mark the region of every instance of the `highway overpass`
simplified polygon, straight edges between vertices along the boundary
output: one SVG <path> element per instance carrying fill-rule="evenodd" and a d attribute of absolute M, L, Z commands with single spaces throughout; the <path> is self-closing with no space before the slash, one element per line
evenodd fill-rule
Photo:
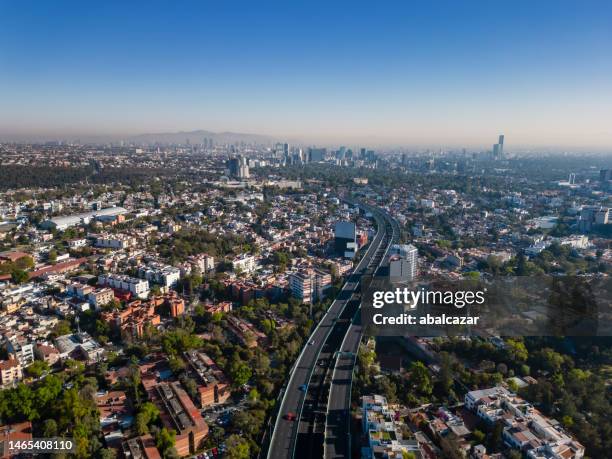
<path fill-rule="evenodd" d="M 359 288 L 362 276 L 366 274 L 372 274 L 380 265 L 391 244 L 397 240 L 396 230 L 398 226 L 387 213 L 379 209 L 368 206 L 360 206 L 365 210 L 371 212 L 377 223 L 377 232 L 366 252 L 345 283 L 342 289 L 312 333 L 302 350 L 290 372 L 289 380 L 280 398 L 280 405 L 274 424 L 267 455 L 269 459 L 303 457 L 322 457 L 325 432 L 329 382 L 335 367 L 335 356 L 351 325 L 360 305 Z M 287 413 L 295 413 L 295 419 L 286 419 Z"/>

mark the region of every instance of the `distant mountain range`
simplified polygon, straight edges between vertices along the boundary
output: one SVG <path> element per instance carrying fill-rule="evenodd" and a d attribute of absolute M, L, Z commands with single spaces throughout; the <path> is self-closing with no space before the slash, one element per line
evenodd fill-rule
<path fill-rule="evenodd" d="M 255 134 L 228 132 L 222 132 L 218 133 L 205 130 L 197 130 L 193 131 L 183 131 L 167 133 L 153 133 L 143 134 L 123 139 L 124 141 L 140 144 L 184 144 L 188 141 L 192 144 L 196 144 L 203 143 L 204 138 L 208 139 L 212 138 L 215 143 L 220 144 L 230 144 L 240 142 L 262 144 L 268 144 L 272 143 L 276 140 L 269 136 Z"/>
<path fill-rule="evenodd" d="M 233 144 L 237 142 L 266 145 L 274 143 L 276 139 L 270 136 L 246 133 L 226 132 L 215 132 L 204 130 L 195 130 L 193 131 L 186 131 L 159 133 L 149 133 L 130 136 L 102 135 L 77 135 L 65 136 L 59 135 L 55 136 L 43 135 L 9 135 L 11 134 L 0 135 L 0 141 L 13 142 L 34 142 L 61 141 L 97 144 L 116 143 L 122 141 L 129 143 L 149 145 L 160 144 L 186 144 L 188 140 L 192 144 L 203 144 L 204 138 L 211 139 L 217 144 Z"/>

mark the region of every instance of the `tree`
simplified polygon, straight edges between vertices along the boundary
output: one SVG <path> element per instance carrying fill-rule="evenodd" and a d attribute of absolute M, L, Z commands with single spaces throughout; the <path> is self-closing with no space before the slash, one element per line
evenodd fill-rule
<path fill-rule="evenodd" d="M 264 375 L 268 374 L 270 367 L 270 359 L 267 354 L 262 352 L 258 352 L 255 357 L 253 364 L 255 373 L 260 375 Z"/>
<path fill-rule="evenodd" d="M 559 372 L 564 362 L 564 359 L 562 355 L 550 348 L 543 348 L 535 353 L 534 357 L 536 361 L 540 364 L 542 368 L 548 371 L 555 372 Z"/>
<path fill-rule="evenodd" d="M 520 374 L 523 376 L 529 376 L 530 374 L 530 367 L 527 365 L 524 364 L 520 366 Z"/>
<path fill-rule="evenodd" d="M 447 352 L 443 351 L 439 353 L 440 366 L 440 370 L 438 374 L 438 382 L 437 386 L 444 396 L 449 395 L 453 384 L 453 377 L 451 355 Z"/>
<path fill-rule="evenodd" d="M 256 388 L 252 388 L 254 389 L 251 389 L 248 395 L 248 399 L 251 404 L 253 404 L 257 402 L 260 398 L 260 395 Z"/>
<path fill-rule="evenodd" d="M 227 449 L 225 455 L 228 459 L 249 459 L 250 455 L 250 448 L 248 442 L 243 438 L 238 435 L 234 434 L 229 436 L 226 442 L 226 447 Z"/>
<path fill-rule="evenodd" d="M 410 375 L 409 377 L 410 381 L 416 389 L 420 394 L 426 396 L 431 395 L 433 388 L 430 376 L 428 370 L 422 362 L 418 361 L 412 363 L 409 370 Z"/>
<path fill-rule="evenodd" d="M 172 454 L 169 450 L 174 449 L 176 438 L 176 432 L 172 429 L 168 429 L 164 426 L 158 433 L 156 439 L 156 445 L 158 449 L 162 454 L 165 457 L 170 454 Z"/>
<path fill-rule="evenodd" d="M 115 459 L 116 457 L 116 450 L 109 448 L 102 448 L 99 453 L 99 455 L 100 459 Z"/>
<path fill-rule="evenodd" d="M 170 357 L 168 360 L 170 369 L 175 375 L 179 373 L 186 368 L 186 365 L 184 361 L 179 357 Z"/>
<path fill-rule="evenodd" d="M 518 340 L 512 339 L 506 339 L 506 351 L 508 352 L 510 360 L 515 360 L 519 362 L 524 362 L 528 360 L 529 355 L 528 351 L 523 342 Z"/>
<path fill-rule="evenodd" d="M 26 368 L 26 372 L 31 376 L 35 378 L 40 378 L 44 372 L 49 371 L 49 366 L 46 361 L 36 360 L 31 365 Z"/>
<path fill-rule="evenodd" d="M 58 431 L 57 422 L 53 419 L 46 419 L 43 423 L 42 429 L 43 435 L 43 436 L 48 438 L 50 437 L 54 437 L 58 435 Z"/>
<path fill-rule="evenodd" d="M 179 377 L 179 379 L 185 390 L 188 394 L 194 400 L 198 398 L 197 384 L 195 380 L 187 375 L 188 374 L 184 373 Z"/>
<path fill-rule="evenodd" d="M 19 259 L 15 262 L 15 265 L 18 269 L 25 270 L 33 268 L 35 266 L 33 258 L 29 256 L 26 256 Z"/>
<path fill-rule="evenodd" d="M 488 441 L 487 449 L 494 451 L 496 451 L 501 447 L 502 443 L 503 424 L 501 422 L 497 422 L 494 426 Z"/>
<path fill-rule="evenodd" d="M 71 329 L 70 322 L 69 322 L 65 320 L 60 320 L 54 327 L 52 331 L 53 334 L 57 336 L 62 336 L 70 333 Z"/>
<path fill-rule="evenodd" d="M 396 403 L 398 399 L 397 396 L 397 388 L 395 384 L 387 376 L 383 376 L 376 380 L 376 391 L 382 393 L 387 399 L 391 403 Z"/>
<path fill-rule="evenodd" d="M 252 375 L 251 369 L 246 363 L 242 362 L 234 362 L 230 369 L 230 376 L 233 382 L 236 387 L 242 386 L 248 382 Z"/>
<path fill-rule="evenodd" d="M 144 435 L 149 432 L 149 425 L 159 418 L 160 414 L 159 410 L 156 405 L 150 402 L 146 402 L 141 405 L 139 412 L 136 417 L 136 428 L 139 434 L 140 435 Z"/>
<path fill-rule="evenodd" d="M 26 282 L 29 278 L 28 274 L 26 271 L 18 269 L 14 269 L 11 274 L 11 278 L 14 283 L 19 284 Z"/>
<path fill-rule="evenodd" d="M 202 340 L 188 330 L 179 327 L 178 329 L 165 333 L 162 338 L 162 345 L 165 352 L 171 356 L 177 356 L 188 350 L 197 348 L 202 345 Z"/>
<path fill-rule="evenodd" d="M 472 432 L 472 436 L 474 440 L 474 444 L 482 444 L 484 441 L 486 437 L 485 433 L 477 429 Z"/>

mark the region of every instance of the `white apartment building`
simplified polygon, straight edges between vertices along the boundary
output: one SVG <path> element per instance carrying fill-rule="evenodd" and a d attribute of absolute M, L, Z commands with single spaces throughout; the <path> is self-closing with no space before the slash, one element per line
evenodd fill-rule
<path fill-rule="evenodd" d="M 402 458 L 411 453 L 418 457 L 420 456 L 420 450 L 418 442 L 414 439 L 404 438 L 399 424 L 396 420 L 395 411 L 389 407 L 386 398 L 380 395 L 367 395 L 362 397 L 362 413 L 363 431 L 367 435 L 368 445 L 362 448 L 362 458 L 375 459 L 391 459 Z"/>
<path fill-rule="evenodd" d="M 300 299 L 303 303 L 310 304 L 312 300 L 313 295 L 312 294 L 313 288 L 311 278 L 307 273 L 298 272 L 296 273 L 292 273 L 289 277 L 289 285 L 292 295 L 296 298 Z"/>
<path fill-rule="evenodd" d="M 256 266 L 255 257 L 251 255 L 242 255 L 235 258 L 232 262 L 232 267 L 234 272 L 240 271 L 244 273 L 250 273 L 256 270 Z"/>
<path fill-rule="evenodd" d="M 32 363 L 35 359 L 34 349 L 34 345 L 30 343 L 20 343 L 12 339 L 7 341 L 6 349 L 10 357 L 17 360 L 23 367 L 26 367 Z"/>
<path fill-rule="evenodd" d="M 199 269 L 201 273 L 207 273 L 213 271 L 215 267 L 215 258 L 207 254 L 202 254 L 194 256 L 188 258 L 188 262 L 195 267 Z"/>
<path fill-rule="evenodd" d="M 321 300 L 325 297 L 327 289 L 331 286 L 331 274 L 317 269 L 307 269 L 292 273 L 289 277 L 289 286 L 293 296 L 299 299 L 306 304 L 311 304 Z"/>
<path fill-rule="evenodd" d="M 181 274 L 180 269 L 169 265 L 165 265 L 157 263 L 150 263 L 149 265 L 139 268 L 138 273 L 139 277 L 143 278 L 150 282 L 158 284 L 164 287 L 172 287 L 176 285 L 180 279 Z"/>
<path fill-rule="evenodd" d="M 85 247 L 87 244 L 87 240 L 84 238 L 79 238 L 75 239 L 67 240 L 67 244 L 69 248 L 74 249 Z"/>
<path fill-rule="evenodd" d="M 110 235 L 102 236 L 96 239 L 95 245 L 100 248 L 123 249 L 135 246 L 136 244 L 136 238 L 121 234 L 116 235 Z"/>
<path fill-rule="evenodd" d="M 418 259 L 418 250 L 412 243 L 407 245 L 394 245 L 390 251 L 391 259 L 389 266 L 390 270 L 389 275 L 392 281 L 412 281 L 417 277 Z"/>
<path fill-rule="evenodd" d="M 97 309 L 111 302 L 114 298 L 114 294 L 111 288 L 104 288 L 93 291 L 87 295 L 88 302 Z"/>
<path fill-rule="evenodd" d="M 98 282 L 100 285 L 131 292 L 134 295 L 142 299 L 146 299 L 149 293 L 149 280 L 134 278 L 125 275 L 109 274 L 98 276 Z"/>
<path fill-rule="evenodd" d="M 575 249 L 586 249 L 590 246 L 588 237 L 584 235 L 575 235 L 559 239 L 559 243 L 562 245 L 567 245 Z"/>

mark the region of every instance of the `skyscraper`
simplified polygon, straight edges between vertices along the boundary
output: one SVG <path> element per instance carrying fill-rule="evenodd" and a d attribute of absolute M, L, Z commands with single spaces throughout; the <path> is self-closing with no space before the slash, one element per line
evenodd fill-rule
<path fill-rule="evenodd" d="M 239 156 L 230 158 L 227 163 L 227 167 L 229 171 L 230 176 L 242 179 L 250 177 L 249 167 L 247 158 L 240 155 Z"/>
<path fill-rule="evenodd" d="M 392 250 L 391 260 L 389 266 L 389 275 L 392 282 L 409 282 L 417 278 L 418 250 L 414 245 L 409 244 L 407 245 L 402 245 L 394 246 Z"/>
<path fill-rule="evenodd" d="M 282 143 L 280 142 L 275 144 L 274 151 L 274 156 L 279 159 L 283 158 L 287 158 L 289 154 L 289 147 L 287 143 Z"/>
<path fill-rule="evenodd" d="M 492 155 L 493 159 L 503 159 L 504 157 L 503 146 L 504 148 L 504 135 L 502 134 L 503 135 L 499 135 L 498 141 L 499 142 L 493 145 Z"/>
<path fill-rule="evenodd" d="M 324 161 L 327 155 L 327 149 L 325 148 L 310 148 L 309 151 L 309 161 L 312 162 L 319 162 Z"/>

